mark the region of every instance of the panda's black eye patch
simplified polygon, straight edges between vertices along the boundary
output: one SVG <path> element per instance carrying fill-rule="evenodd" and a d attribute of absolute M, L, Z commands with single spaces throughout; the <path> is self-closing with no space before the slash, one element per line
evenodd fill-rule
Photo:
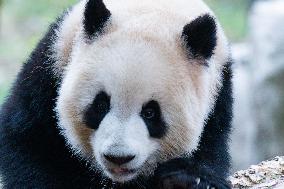
<path fill-rule="evenodd" d="M 109 111 L 110 109 L 110 98 L 105 92 L 101 92 L 97 94 L 92 104 L 90 105 L 85 113 L 84 117 L 84 121 L 87 126 L 93 129 L 97 129 L 99 126 L 101 122 Z"/>
<path fill-rule="evenodd" d="M 165 123 L 162 118 L 160 106 L 158 102 L 153 100 L 143 105 L 140 115 L 144 121 L 148 128 L 150 136 L 156 138 L 160 138 L 165 134 L 166 130 L 166 128 Z"/>

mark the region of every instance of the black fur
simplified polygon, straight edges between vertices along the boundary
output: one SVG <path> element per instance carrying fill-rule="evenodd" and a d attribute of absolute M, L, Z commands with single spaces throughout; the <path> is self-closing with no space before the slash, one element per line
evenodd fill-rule
<path fill-rule="evenodd" d="M 89 107 L 85 113 L 84 118 L 84 120 L 87 126 L 93 129 L 98 129 L 99 126 L 101 122 L 109 111 L 110 111 L 110 96 L 109 96 L 104 92 L 100 92 L 95 98 L 93 102 L 90 107 Z"/>
<path fill-rule="evenodd" d="M 106 8 L 102 0 L 89 0 L 87 4 L 86 3 L 86 8 L 84 14 L 84 18 L 83 23 L 85 32 L 88 39 L 91 39 L 98 34 L 100 34 L 103 30 L 103 28 L 105 24 L 110 17 L 111 15 L 110 11 Z"/>
<path fill-rule="evenodd" d="M 197 18 L 190 23 L 185 26 L 183 30 L 182 37 L 185 40 L 187 49 L 189 49 L 190 53 L 195 57 L 193 58 L 202 57 L 206 59 L 207 59 L 211 57 L 216 46 L 217 41 L 216 30 L 216 24 L 214 18 L 207 14 Z"/>
<path fill-rule="evenodd" d="M 57 94 L 57 90 L 60 80 L 52 74 L 52 66 L 55 62 L 51 55 L 51 48 L 60 18 L 57 23 L 52 24 L 46 35 L 40 42 L 27 61 L 24 65 L 9 95 L 1 109 L 0 120 L 0 171 L 4 187 L 8 189 L 13 188 L 17 189 L 21 188 L 42 188 L 40 189 L 59 188 L 79 189 L 90 188 L 99 189 L 106 185 L 106 188 L 122 189 L 148 188 L 146 189 L 167 188 L 188 188 L 196 178 L 200 178 L 200 184 L 195 188 L 204 188 L 208 185 L 218 188 L 229 188 L 224 180 L 227 175 L 230 161 L 227 143 L 232 114 L 231 71 L 229 62 L 223 73 L 223 86 L 220 92 L 215 109 L 212 112 L 206 125 L 202 135 L 198 150 L 193 153 L 191 157 L 178 159 L 167 162 L 159 166 L 154 176 L 150 178 L 139 178 L 131 183 L 121 184 L 116 184 L 107 179 L 103 179 L 102 174 L 91 171 L 87 162 L 72 155 L 66 146 L 64 139 L 59 133 L 57 126 L 57 122 L 54 111 L 55 101 Z"/>
<path fill-rule="evenodd" d="M 162 117 L 160 107 L 158 102 L 153 100 L 142 106 L 141 116 L 143 119 L 148 128 L 149 133 L 151 137 L 155 138 L 159 138 L 163 137 L 166 132 L 166 126 L 164 121 Z M 153 113 L 152 117 L 149 118 L 147 115 L 148 113 L 149 115 L 149 111 Z"/>
<path fill-rule="evenodd" d="M 51 66 L 54 64 L 54 60 L 50 57 L 51 51 L 50 47 L 53 41 L 55 35 L 55 31 L 59 26 L 56 24 L 52 24 L 47 34 L 40 42 L 27 61 L 24 65 L 6 101 L 1 107 L 0 122 L 0 170 L 4 188 L 10 189 L 15 188 L 82 188 L 83 183 L 91 183 L 93 173 L 86 168 L 86 162 L 75 159 L 66 147 L 63 137 L 59 135 L 56 125 L 57 121 L 53 110 L 55 105 L 56 92 L 59 81 L 52 74 Z M 94 182 L 94 186 L 100 187 L 98 183 Z"/>

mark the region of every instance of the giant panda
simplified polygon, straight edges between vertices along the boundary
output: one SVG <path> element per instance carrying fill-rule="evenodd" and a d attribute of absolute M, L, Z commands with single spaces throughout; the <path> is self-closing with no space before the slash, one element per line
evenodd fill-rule
<path fill-rule="evenodd" d="M 228 144 L 232 115 L 231 59 L 228 42 L 220 25 L 211 10 L 200 0 L 103 0 L 82 0 L 65 12 L 51 25 L 48 31 L 23 66 L 9 94 L 1 108 L 0 125 L 0 166 L 3 188 L 28 188 L 133 189 L 226 189 L 231 187 L 226 180 L 230 166 L 230 157 L 228 151 Z"/>

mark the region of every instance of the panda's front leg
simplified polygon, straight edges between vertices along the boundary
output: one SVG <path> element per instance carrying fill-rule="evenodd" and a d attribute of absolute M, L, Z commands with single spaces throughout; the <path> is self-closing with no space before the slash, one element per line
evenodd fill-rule
<path fill-rule="evenodd" d="M 175 159 L 160 165 L 156 171 L 155 176 L 155 184 L 157 189 L 230 189 L 231 187 L 225 179 L 221 176 L 217 174 L 212 170 L 208 167 L 202 166 L 197 162 L 193 162 L 187 159 Z"/>

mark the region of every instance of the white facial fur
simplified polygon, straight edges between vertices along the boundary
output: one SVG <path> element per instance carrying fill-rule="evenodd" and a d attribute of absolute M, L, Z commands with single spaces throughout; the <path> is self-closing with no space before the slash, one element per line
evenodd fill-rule
<path fill-rule="evenodd" d="M 123 156 L 132 155 L 136 157 L 127 164 L 122 167 L 130 169 L 135 169 L 139 170 L 143 165 L 148 158 L 158 147 L 158 143 L 150 139 L 149 138 L 147 128 L 142 120 L 136 115 L 134 115 L 127 120 L 123 121 L 119 120 L 115 114 L 116 113 L 109 113 L 101 124 L 99 130 L 93 134 L 95 135 L 91 137 L 91 143 L 93 143 L 93 149 L 96 159 L 101 167 L 110 178 L 117 181 L 123 181 L 132 179 L 137 173 L 126 175 L 124 177 L 110 173 L 108 169 L 115 168 L 115 166 L 113 166 L 104 159 L 103 154 L 110 154 L 118 156 Z"/>
<path fill-rule="evenodd" d="M 82 30 L 82 14 L 85 1 L 80 2 L 66 17 L 58 33 L 58 37 L 55 49 L 58 63 L 54 69 L 57 75 L 63 77 L 56 108 L 58 114 L 59 124 L 61 131 L 70 146 L 76 154 L 93 162 L 96 167 L 109 177 L 116 181 L 122 182 L 130 180 L 138 174 L 150 174 L 157 163 L 180 156 L 185 153 L 190 153 L 196 148 L 205 122 L 211 109 L 213 108 L 216 95 L 220 86 L 220 81 L 222 67 L 228 56 L 228 49 L 226 40 L 219 26 L 217 35 L 218 39 L 216 48 L 213 56 L 208 62 L 209 67 L 206 67 L 196 60 L 189 60 L 183 47 L 181 37 L 182 30 L 184 26 L 198 16 L 207 13 L 213 14 L 200 0 L 159 0 L 155 1 L 149 0 L 142 1 L 134 0 L 106 0 L 105 4 L 112 14 L 104 35 L 100 36 L 90 45 L 85 42 Z M 159 103 L 167 129 L 166 135 L 161 140 L 150 137 L 147 127 L 140 116 L 142 105 L 151 100 L 155 100 Z M 104 91 L 111 97 L 111 108 L 97 130 L 90 129 L 84 124 L 83 117 L 86 110 L 100 91 Z M 116 155 L 135 155 L 135 159 L 121 168 L 134 169 L 138 171 L 127 175 L 112 174 L 109 169 L 118 168 L 104 160 L 103 156 L 106 152 Z M 145 14 L 154 9 L 151 14 Z"/>

